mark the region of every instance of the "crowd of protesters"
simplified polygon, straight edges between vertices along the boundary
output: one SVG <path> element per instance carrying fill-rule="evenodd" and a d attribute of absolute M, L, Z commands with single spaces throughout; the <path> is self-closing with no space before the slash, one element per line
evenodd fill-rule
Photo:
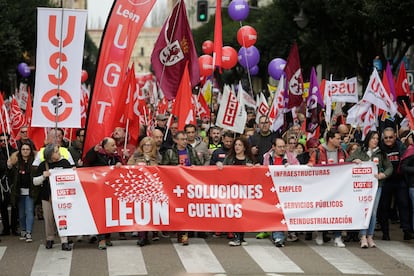
<path fill-rule="evenodd" d="M 54 128 L 49 132 L 43 148 L 37 150 L 27 134 L 27 127 L 22 127 L 16 149 L 10 145 L 8 133 L 0 133 L 0 159 L 2 231 L 0 235 L 15 235 L 29 243 L 33 240 L 32 232 L 36 205 L 40 205 L 43 211 L 36 214 L 39 219 L 43 219 L 45 227 L 46 249 L 53 248 L 56 229 L 50 201 L 49 169 L 60 168 L 98 166 L 118 166 L 129 164 L 148 166 L 165 165 L 198 166 L 213 165 L 220 169 L 226 165 L 254 166 L 259 165 L 319 165 L 352 162 L 358 163 L 371 160 L 378 165 L 379 188 L 375 197 L 373 212 L 368 229 L 346 232 L 341 229 L 331 232 L 303 232 L 305 241 L 313 239 L 318 246 L 333 239 L 333 245 L 340 248 L 346 247 L 344 242 L 359 241 L 361 248 L 375 248 L 374 233 L 375 228 L 382 229 L 382 240 L 391 240 L 389 222 L 399 222 L 404 240 L 411 240 L 413 230 L 414 174 L 414 154 L 413 133 L 408 129 L 401 130 L 396 126 L 386 126 L 378 131 L 370 131 L 362 141 L 361 129 L 356 129 L 344 123 L 343 115 L 335 119 L 336 123 L 329 127 L 320 122 L 321 134 L 317 137 L 308 138 L 303 130 L 303 115 L 298 114 L 298 119 L 283 131 L 274 132 L 270 130 L 271 122 L 267 116 L 256 117 L 255 110 L 248 110 L 248 120 L 243 134 L 234 133 L 215 125 L 214 109 L 210 119 L 187 125 L 179 132 L 175 120 L 167 126 L 168 114 L 160 114 L 155 117 L 154 129 L 143 130 L 137 145 L 129 144 L 125 128 L 117 127 L 97 145 L 89 149 L 82 148 L 85 136 L 85 129 L 78 129 L 74 141 L 65 141 L 63 130 Z M 230 233 L 214 233 L 181 231 L 176 233 L 178 242 L 188 246 L 190 237 L 197 236 L 202 238 L 227 236 L 230 246 L 248 245 L 242 232 Z M 136 238 L 138 246 L 144 246 L 163 237 L 168 237 L 174 233 L 146 232 L 119 233 L 119 239 L 125 239 L 128 234 Z M 272 233 L 257 233 L 257 239 L 270 237 L 277 247 L 284 247 L 286 241 L 298 241 L 300 233 L 276 231 Z M 96 237 L 90 235 L 89 242 L 98 241 L 98 249 L 105 249 L 112 244 L 110 234 L 101 234 Z M 68 237 L 60 237 L 62 249 L 68 251 L 72 249 Z M 82 149 L 87 152 L 82 160 Z M 11 205 L 11 217 L 7 210 Z M 78 241 L 82 241 L 82 237 L 78 237 Z"/>

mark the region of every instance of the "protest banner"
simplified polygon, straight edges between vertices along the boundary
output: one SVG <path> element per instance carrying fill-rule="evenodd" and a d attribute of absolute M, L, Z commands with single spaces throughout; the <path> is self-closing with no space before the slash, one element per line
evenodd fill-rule
<path fill-rule="evenodd" d="M 182 230 L 205 231 L 239 231 L 250 232 L 278 230 L 282 231 L 339 230 L 362 229 L 367 227 L 371 214 L 378 183 L 375 177 L 377 170 L 375 163 L 350 164 L 313 167 L 305 166 L 259 166 L 255 167 L 233 166 L 226 166 L 221 170 L 214 166 L 194 167 L 172 166 L 146 166 L 100 167 L 58 170 L 54 170 L 50 176 L 53 207 L 56 222 L 60 235 L 66 236 L 115 232 L 140 231 L 178 231 Z"/>

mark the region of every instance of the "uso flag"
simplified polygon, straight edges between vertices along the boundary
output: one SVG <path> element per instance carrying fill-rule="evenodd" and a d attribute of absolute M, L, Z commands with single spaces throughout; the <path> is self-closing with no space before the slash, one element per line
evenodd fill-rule
<path fill-rule="evenodd" d="M 199 83 L 200 79 L 197 53 L 195 48 L 191 31 L 188 23 L 185 5 L 183 0 L 177 2 L 171 14 L 167 19 L 155 44 L 151 57 L 151 62 L 154 71 L 157 78 L 157 82 L 161 88 L 166 98 L 170 100 L 176 97 L 179 85 L 185 69 L 187 61 L 189 62 L 189 67 L 190 79 L 192 88 Z"/>
<path fill-rule="evenodd" d="M 57 124 L 61 127 L 65 127 L 76 128 L 80 127 L 80 94 L 79 87 L 81 80 L 81 73 L 86 22 L 87 10 L 72 10 L 60 9 L 38 8 L 37 31 L 36 81 L 33 111 L 32 126 L 45 127 L 51 127 Z"/>

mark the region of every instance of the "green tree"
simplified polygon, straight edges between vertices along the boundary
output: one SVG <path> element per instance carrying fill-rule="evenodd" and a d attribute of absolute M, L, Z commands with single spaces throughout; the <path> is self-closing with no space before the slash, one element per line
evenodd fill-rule
<path fill-rule="evenodd" d="M 402 59 L 414 42 L 414 2 L 406 0 L 275 0 L 268 6 L 257 10 L 251 10 L 248 19 L 242 25 L 250 25 L 255 28 L 258 34 L 258 39 L 256 45 L 262 55 L 259 65 L 260 73 L 265 85 L 267 81 L 267 65 L 273 58 L 280 57 L 286 59 L 293 41 L 298 43 L 301 60 L 301 65 L 304 70 L 304 79 L 308 78 L 311 67 L 321 64 L 323 69 L 323 77 L 328 78 L 331 73 L 336 80 L 357 75 L 362 82 L 366 84 L 372 71 L 373 66 L 372 61 L 378 55 L 384 64 L 389 60 L 395 73 Z M 237 51 L 240 47 L 235 40 L 238 27 L 231 19 L 227 21 L 223 20 L 223 42 L 232 42 Z M 210 20 L 206 25 L 194 31 L 196 39 L 196 45 L 201 45 L 202 41 L 213 38 L 214 22 Z M 307 24 L 304 29 L 299 28 L 294 20 L 299 13 L 302 8 L 307 20 Z"/>

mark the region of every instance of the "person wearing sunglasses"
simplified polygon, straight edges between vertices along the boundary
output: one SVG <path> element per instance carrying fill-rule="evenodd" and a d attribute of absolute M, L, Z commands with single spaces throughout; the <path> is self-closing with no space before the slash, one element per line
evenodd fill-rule
<path fill-rule="evenodd" d="M 392 127 L 388 127 L 383 130 L 380 146 L 381 150 L 386 153 L 393 166 L 393 172 L 388 178 L 384 180 L 378 210 L 378 219 L 383 235 L 382 240 L 390 240 L 389 225 L 389 220 L 398 217 L 400 222 L 400 227 L 403 231 L 403 236 L 404 240 L 409 240 L 412 238 L 411 229 L 410 216 L 409 209 L 410 211 L 409 189 L 399 169 L 401 157 L 407 148 L 404 145 L 397 137 L 396 131 Z M 398 209 L 398 216 L 396 214 Z"/>

